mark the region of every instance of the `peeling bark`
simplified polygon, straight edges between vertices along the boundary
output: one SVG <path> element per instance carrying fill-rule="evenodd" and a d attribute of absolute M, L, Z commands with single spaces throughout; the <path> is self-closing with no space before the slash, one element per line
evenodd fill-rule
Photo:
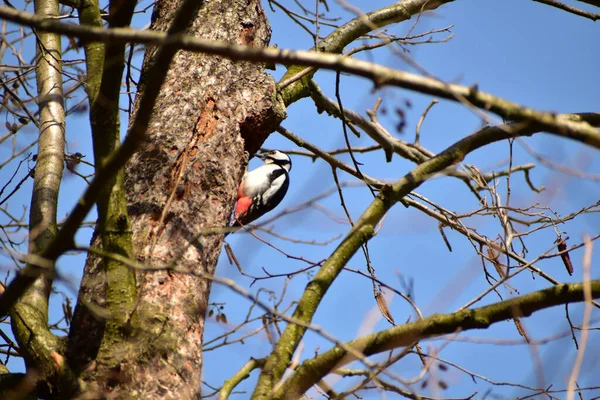
<path fill-rule="evenodd" d="M 236 190 L 247 163 L 246 150 L 252 155 L 286 115 L 283 104 L 277 96 L 273 78 L 265 73 L 263 65 L 249 62 L 234 62 L 220 57 L 179 51 L 172 62 L 149 124 L 146 142 L 130 161 L 126 169 L 125 186 L 137 260 L 148 265 L 159 266 L 174 262 L 178 267 L 188 270 L 190 274 L 178 274 L 165 270 L 138 274 L 138 301 L 136 311 L 131 317 L 131 339 L 115 347 L 112 353 L 88 365 L 82 378 L 90 384 L 86 390 L 109 396 L 134 395 L 139 398 L 191 398 L 199 396 L 202 359 L 201 347 L 210 282 L 194 276 L 194 272 L 213 274 L 223 241 L 222 235 L 201 236 L 204 229 L 226 226 L 232 211 Z M 189 32 L 199 37 L 261 47 L 267 46 L 270 38 L 268 21 L 258 0 L 228 1 L 211 0 L 203 5 Z M 89 303 L 104 305 L 105 278 L 96 258 L 90 257 L 80 295 Z M 178 0 L 164 0 L 157 3 L 152 19 L 152 29 L 167 31 L 179 4 Z M 78 334 L 102 335 L 93 317 L 79 321 Z M 143 71 L 153 62 L 156 49 L 147 49 Z M 95 350 L 84 344 L 78 351 L 93 359 Z M 140 92 L 151 77 L 142 73 Z"/>

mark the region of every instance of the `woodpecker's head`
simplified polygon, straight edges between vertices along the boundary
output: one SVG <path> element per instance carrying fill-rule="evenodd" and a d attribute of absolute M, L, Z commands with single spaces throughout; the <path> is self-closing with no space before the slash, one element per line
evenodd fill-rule
<path fill-rule="evenodd" d="M 273 150 L 266 153 L 257 154 L 257 157 L 261 158 L 267 164 L 275 164 L 281 166 L 289 172 L 292 167 L 291 159 L 288 155 L 278 150 Z"/>

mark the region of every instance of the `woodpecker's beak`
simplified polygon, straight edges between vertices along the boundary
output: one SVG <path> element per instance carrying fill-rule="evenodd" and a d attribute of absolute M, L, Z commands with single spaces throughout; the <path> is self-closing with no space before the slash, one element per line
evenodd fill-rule
<path fill-rule="evenodd" d="M 254 155 L 256 156 L 256 157 L 262 160 L 263 160 L 267 157 L 268 153 L 258 153 Z"/>

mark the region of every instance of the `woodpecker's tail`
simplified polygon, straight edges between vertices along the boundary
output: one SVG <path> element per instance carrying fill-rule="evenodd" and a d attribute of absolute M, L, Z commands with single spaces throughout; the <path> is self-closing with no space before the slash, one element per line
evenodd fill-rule
<path fill-rule="evenodd" d="M 238 220 L 234 220 L 233 222 L 229 224 L 228 228 L 229 230 L 228 231 L 224 233 L 224 239 L 230 234 L 236 232 L 240 229 L 242 228 L 242 226 L 239 222 Z"/>

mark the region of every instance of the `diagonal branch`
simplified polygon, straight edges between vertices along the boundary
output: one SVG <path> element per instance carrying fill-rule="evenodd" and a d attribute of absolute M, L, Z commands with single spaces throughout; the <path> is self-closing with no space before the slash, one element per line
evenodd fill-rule
<path fill-rule="evenodd" d="M 600 7 L 600 0 L 578 0 L 581 2 L 598 7 Z"/>
<path fill-rule="evenodd" d="M 468 309 L 450 314 L 439 314 L 411 323 L 396 327 L 351 341 L 346 346 L 357 350 L 367 356 L 410 345 L 416 341 L 473 329 L 484 329 L 495 323 L 501 322 L 513 318 L 516 314 L 520 317 L 526 317 L 538 311 L 558 305 L 584 301 L 584 284 L 580 283 L 559 285 L 515 298 L 475 309 Z M 305 361 L 271 398 L 276 399 L 296 399 L 335 368 L 356 360 L 355 356 L 348 353 L 343 347 L 338 346 L 312 359 Z M 600 279 L 586 283 L 591 293 L 591 297 L 596 298 L 600 297 Z"/>
<path fill-rule="evenodd" d="M 519 136 L 532 135 L 540 128 L 524 123 L 512 123 L 494 127 L 486 127 L 464 138 L 429 160 L 421 164 L 391 186 L 384 186 L 350 231 L 307 286 L 293 314 L 294 318 L 310 323 L 322 299 L 346 264 L 351 259 L 361 246 L 374 236 L 376 226 L 394 204 L 437 173 L 461 161 L 470 153 L 491 143 Z M 306 329 L 297 325 L 288 325 L 267 361 L 257 384 L 254 396 L 259 399 L 268 396 L 275 384 L 281 378 L 304 334 Z M 600 125 L 600 118 L 593 117 L 591 124 Z"/>
<path fill-rule="evenodd" d="M 392 153 L 396 153 L 408 160 L 418 163 L 422 162 L 426 157 L 419 151 L 406 145 L 402 142 L 394 137 L 386 130 L 382 127 L 372 123 L 356 112 L 345 108 L 341 109 L 336 101 L 324 95 L 320 88 L 314 80 L 309 80 L 308 85 L 310 95 L 316 106 L 319 112 L 325 111 L 341 119 L 342 112 L 346 121 L 361 128 L 369 137 L 382 146 L 386 155 L 386 160 L 391 162 Z"/>
<path fill-rule="evenodd" d="M 594 13 L 589 12 L 572 6 L 555 0 L 532 0 L 535 2 L 545 4 L 567 12 L 576 15 L 589 19 L 593 21 L 596 21 L 600 19 L 600 14 Z"/>
<path fill-rule="evenodd" d="M 235 60 L 256 61 L 289 65 L 301 65 L 346 72 L 372 80 L 376 86 L 395 86 L 454 101 L 466 101 L 474 106 L 499 115 L 508 120 L 517 121 L 527 121 L 541 130 L 578 141 L 600 149 L 600 132 L 584 120 L 557 118 L 553 112 L 544 113 L 498 97 L 480 90 L 475 86 L 471 87 L 448 83 L 416 74 L 392 69 L 368 62 L 330 53 L 282 50 L 271 48 L 257 48 L 195 38 L 185 34 L 167 36 L 165 33 L 153 31 L 140 31 L 124 28 L 104 29 L 65 24 L 54 20 L 48 20 L 23 12 L 0 6 L 0 17 L 25 25 L 37 27 L 42 30 L 66 34 L 87 40 L 107 42 L 133 42 L 218 55 Z M 595 114 L 599 119 L 600 114 Z"/>
<path fill-rule="evenodd" d="M 364 174 L 360 174 L 352 167 L 342 162 L 328 153 L 297 136 L 282 126 L 277 128 L 277 132 L 298 146 L 305 148 L 325 161 L 335 168 L 338 168 L 361 180 L 367 184 L 377 188 L 384 186 L 384 183 L 376 179 Z"/>

